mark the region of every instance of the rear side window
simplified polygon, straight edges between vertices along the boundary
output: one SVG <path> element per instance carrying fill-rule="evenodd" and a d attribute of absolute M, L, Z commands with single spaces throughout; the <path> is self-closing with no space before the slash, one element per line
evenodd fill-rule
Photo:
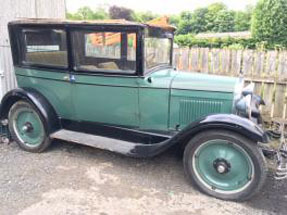
<path fill-rule="evenodd" d="M 23 37 L 21 38 L 23 39 L 22 58 L 21 60 L 23 65 L 33 65 L 58 67 L 62 67 L 66 68 L 68 65 L 67 55 L 66 34 L 65 30 L 51 29 L 23 29 L 22 33 Z"/>
<path fill-rule="evenodd" d="M 136 70 L 136 33 L 120 32 L 111 32 L 101 31 L 103 32 L 95 31 L 97 32 L 90 31 L 78 30 L 72 32 L 73 49 L 75 64 L 75 70 L 83 72 L 92 72 L 115 73 L 119 73 L 134 74 Z"/>

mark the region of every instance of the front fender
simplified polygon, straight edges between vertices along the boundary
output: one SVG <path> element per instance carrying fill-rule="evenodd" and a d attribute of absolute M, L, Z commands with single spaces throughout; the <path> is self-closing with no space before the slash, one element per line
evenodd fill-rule
<path fill-rule="evenodd" d="M 10 91 L 4 96 L 1 102 L 0 115 L 0 120 L 7 119 L 9 111 L 12 105 L 16 102 L 20 100 L 25 100 L 31 103 L 32 104 L 39 110 L 46 122 L 46 130 L 47 130 L 49 134 L 54 132 L 60 129 L 61 128 L 58 116 L 57 116 L 56 112 L 52 106 L 44 96 L 39 92 L 34 89 L 28 88 L 18 88 Z"/>
<path fill-rule="evenodd" d="M 175 145 L 183 146 L 198 133 L 213 129 L 222 129 L 227 130 L 238 133 L 252 140 L 256 143 L 258 142 L 267 143 L 268 141 L 268 137 L 262 129 L 252 121 L 242 117 L 236 115 L 230 114 L 215 114 L 213 115 L 206 116 L 192 123 L 179 132 L 169 139 L 165 141 L 155 144 L 147 144 L 136 146 L 130 155 L 136 157 L 151 157 L 159 154 L 171 147 Z"/>
<path fill-rule="evenodd" d="M 265 133 L 262 128 L 250 120 L 233 114 L 215 114 L 213 115 L 206 116 L 197 121 L 192 123 L 186 127 L 173 137 L 170 141 L 173 143 L 181 143 L 187 141 L 191 138 L 198 133 L 206 130 L 215 129 L 222 129 L 232 131 L 240 134 L 256 142 L 266 143 L 269 141 L 268 137 Z"/>

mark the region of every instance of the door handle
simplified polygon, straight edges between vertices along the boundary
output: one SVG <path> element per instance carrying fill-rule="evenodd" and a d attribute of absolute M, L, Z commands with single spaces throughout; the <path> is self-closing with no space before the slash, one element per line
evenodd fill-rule
<path fill-rule="evenodd" d="M 152 82 L 152 77 L 149 77 L 145 78 L 146 81 L 151 84 Z"/>
<path fill-rule="evenodd" d="M 65 75 L 63 78 L 64 81 L 73 82 L 75 82 L 75 76 L 73 75 Z"/>
<path fill-rule="evenodd" d="M 69 75 L 65 75 L 63 78 L 64 81 L 70 81 L 70 79 Z"/>

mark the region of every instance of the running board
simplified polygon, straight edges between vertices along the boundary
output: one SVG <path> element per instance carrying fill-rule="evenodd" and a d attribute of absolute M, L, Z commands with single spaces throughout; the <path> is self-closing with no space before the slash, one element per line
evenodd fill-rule
<path fill-rule="evenodd" d="M 62 129 L 50 135 L 51 139 L 57 139 L 66 141 L 76 143 L 93 147 L 123 154 L 132 154 L 133 150 L 138 146 L 143 144 L 114 139 L 101 136 L 94 135 L 78 132 Z"/>

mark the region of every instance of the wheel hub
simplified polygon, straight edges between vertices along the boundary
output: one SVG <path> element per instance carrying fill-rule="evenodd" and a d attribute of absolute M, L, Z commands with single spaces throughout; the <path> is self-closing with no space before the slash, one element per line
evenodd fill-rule
<path fill-rule="evenodd" d="M 221 174 L 225 174 L 229 172 L 231 167 L 230 163 L 227 160 L 223 159 L 216 159 L 213 163 L 213 167 L 214 167 L 217 173 Z"/>
<path fill-rule="evenodd" d="M 31 123 L 30 122 L 26 122 L 22 128 L 22 131 L 28 133 L 33 131 L 33 127 Z"/>

